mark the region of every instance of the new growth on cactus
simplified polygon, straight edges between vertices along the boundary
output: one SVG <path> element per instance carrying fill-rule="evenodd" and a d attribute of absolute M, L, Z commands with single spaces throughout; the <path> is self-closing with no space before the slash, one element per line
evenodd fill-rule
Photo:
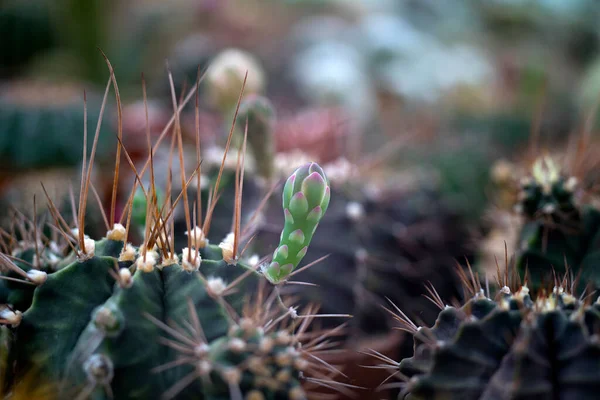
<path fill-rule="evenodd" d="M 278 284 L 287 279 L 296 268 L 306 254 L 309 245 L 320 221 L 328 207 L 330 199 L 330 189 L 325 175 L 321 167 L 315 163 L 309 163 L 300 167 L 287 179 L 283 191 L 283 204 L 285 219 L 285 224 L 281 236 L 279 245 L 273 255 L 273 261 L 266 267 L 262 271 L 265 277 L 273 284 Z"/>
<path fill-rule="evenodd" d="M 173 132 L 172 145 L 184 165 L 179 113 L 198 89 L 197 83 L 181 103 L 177 103 L 172 76 L 169 72 L 173 100 L 174 116 L 153 145 L 148 131 L 148 158 L 143 168 L 136 168 L 125 148 L 120 127 L 110 215 L 103 215 L 107 233 L 105 238 L 96 241 L 85 234 L 88 194 L 94 191 L 91 177 L 100 131 L 100 121 L 95 133 L 89 158 L 84 146 L 82 174 L 78 205 L 73 197 L 73 225 L 59 212 L 52 199 L 47 196 L 52 223 L 40 222 L 35 211 L 31 219 L 24 216 L 16 223 L 20 241 L 14 232 L 0 231 L 0 326 L 0 349 L 7 366 L 0 371 L 1 393 L 13 393 L 33 374 L 41 382 L 49 381 L 56 389 L 51 398 L 99 399 L 202 398 L 209 400 L 231 399 L 306 399 L 318 386 L 347 392 L 350 385 L 335 381 L 342 373 L 321 358 L 333 345 L 328 341 L 341 330 L 310 330 L 311 320 L 319 317 L 314 306 L 308 306 L 300 316 L 295 305 L 282 310 L 276 299 L 282 300 L 263 277 L 274 283 L 282 282 L 301 261 L 320 218 L 327 208 L 329 191 L 325 176 L 318 165 L 310 164 L 298 169 L 284 189 L 284 207 L 293 219 L 287 220 L 276 260 L 261 274 L 254 265 L 249 265 L 244 255 L 241 225 L 241 196 L 244 178 L 245 137 L 237 162 L 232 233 L 218 246 L 208 243 L 212 212 L 220 194 L 220 182 L 229 144 L 234 131 L 232 126 L 220 171 L 204 211 L 199 191 L 192 208 L 186 189 L 195 178 L 199 189 L 201 157 L 197 153 L 197 166 L 189 177 L 181 167 L 181 192 L 173 197 L 169 185 L 161 202 L 154 178 L 153 152 L 169 132 Z M 136 177 L 123 214 L 114 213 L 122 151 Z M 178 204 L 185 210 L 187 247 L 175 248 L 173 215 Z M 145 207 L 142 244 L 129 243 L 132 219 L 137 217 L 135 208 Z M 112 82 L 120 114 L 120 98 L 114 72 L 107 59 L 110 72 L 102 109 Z M 144 186 L 144 175 L 149 170 L 151 183 Z M 84 145 L 87 141 L 87 123 L 84 127 Z"/>

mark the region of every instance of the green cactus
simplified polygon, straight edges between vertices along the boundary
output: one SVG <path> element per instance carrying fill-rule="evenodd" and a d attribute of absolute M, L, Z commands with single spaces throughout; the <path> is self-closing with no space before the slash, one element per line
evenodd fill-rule
<path fill-rule="evenodd" d="M 9 391 L 20 386 L 34 375 L 42 382 L 49 381 L 56 389 L 51 398 L 133 399 L 162 398 L 222 400 L 227 399 L 306 399 L 307 393 L 302 383 L 310 381 L 312 386 L 341 387 L 332 379 L 339 371 L 319 358 L 325 341 L 338 331 L 326 330 L 317 338 L 308 330 L 311 319 L 317 317 L 314 306 L 307 307 L 299 320 L 298 307 L 282 308 L 270 294 L 271 287 L 257 269 L 249 266 L 238 252 L 236 239 L 227 239 L 218 246 L 209 244 L 202 229 L 193 225 L 187 211 L 187 248 L 174 247 L 171 220 L 178 201 L 183 197 L 183 208 L 189 207 L 185 191 L 174 201 L 167 196 L 167 205 L 148 200 L 157 198 L 154 182 L 143 191 L 146 208 L 142 246 L 134 246 L 127 242 L 131 220 L 124 226 L 117 222 L 102 240 L 93 240 L 84 234 L 87 196 L 92 165 L 90 160 L 86 180 L 82 178 L 77 229 L 72 230 L 49 199 L 51 216 L 54 220 L 53 235 L 46 235 L 36 220 L 20 222 L 23 240 L 0 241 L 7 255 L 0 255 L 0 301 L 1 349 L 8 342 L 8 367 L 0 371 L 1 382 Z M 317 164 L 298 169 L 298 182 L 306 184 L 284 190 L 284 199 L 293 191 L 305 194 L 305 203 L 327 209 L 326 182 Z M 291 205 L 287 204 L 300 223 L 295 229 L 307 229 L 307 246 L 319 220 L 301 222 L 297 207 Z M 239 209 L 242 202 L 236 201 L 233 233 L 240 235 Z M 130 195 L 128 214 L 132 217 L 136 191 Z M 309 376 L 318 370 L 315 380 Z M 301 257 L 292 260 L 297 265 Z"/>
<path fill-rule="evenodd" d="M 274 135 L 275 111 L 269 100 L 261 96 L 255 95 L 249 95 L 242 100 L 238 113 L 236 124 L 239 130 L 244 130 L 247 122 L 248 136 L 248 141 L 257 163 L 257 173 L 261 176 L 269 180 L 273 178 L 274 173 L 273 168 L 275 153 L 275 139 Z"/>
<path fill-rule="evenodd" d="M 330 189 L 325 174 L 319 165 L 315 163 L 308 163 L 298 168 L 287 180 L 283 190 L 283 206 L 285 218 L 285 223 L 279 245 L 274 253 L 272 262 L 262 270 L 265 277 L 273 284 L 278 284 L 285 280 L 299 264 L 306 254 L 309 245 L 320 221 L 328 208 L 330 199 Z"/>
<path fill-rule="evenodd" d="M 549 294 L 542 292 L 535 298 L 531 298 L 528 287 L 522 286 L 514 293 L 505 285 L 493 299 L 475 281 L 471 292 L 472 298 L 461 307 L 446 306 L 439 298 L 435 300 L 441 310 L 434 327 L 419 327 L 399 312 L 395 315 L 403 328 L 414 336 L 414 356 L 398 362 L 383 361 L 402 382 L 396 382 L 388 386 L 404 388 L 398 398 L 407 400 L 428 399 L 460 400 L 509 399 L 592 399 L 597 397 L 600 370 L 595 367 L 600 361 L 600 348 L 596 338 L 600 315 L 600 303 L 591 304 L 574 297 L 564 281 Z"/>
<path fill-rule="evenodd" d="M 300 337 L 288 334 L 295 325 L 281 323 L 281 329 L 274 327 L 270 321 L 286 318 L 274 302 L 261 303 L 245 294 L 257 285 L 260 275 L 240 261 L 233 267 L 223 260 L 225 249 L 211 244 L 183 250 L 181 256 L 175 258 L 166 248 L 166 242 L 157 241 L 153 250 L 145 251 L 125 243 L 125 227 L 117 225 L 99 242 L 85 237 L 83 248 L 64 257 L 54 241 L 36 251 L 44 254 L 37 268 L 27 268 L 28 261 L 16 261 L 11 268 L 21 273 L 6 277 L 26 274 L 29 283 L 6 281 L 9 295 L 0 302 L 11 305 L 0 310 L 0 322 L 12 327 L 15 339 L 11 344 L 10 362 L 14 367 L 3 372 L 11 382 L 18 382 L 34 370 L 42 377 L 61 383 L 56 399 L 75 394 L 97 398 L 150 398 L 160 393 L 166 398 L 192 398 L 221 399 L 244 395 L 254 398 L 306 398 L 300 383 L 302 374 L 314 361 L 309 357 L 310 349 L 300 348 Z M 37 258 L 29 243 L 13 250 L 19 260 L 26 258 L 34 262 Z M 234 290 L 242 294 L 224 300 L 231 290 L 228 284 L 238 280 Z M 241 309 L 245 301 L 254 308 Z M 236 317 L 229 310 L 236 310 L 243 317 Z M 249 276 L 240 282 L 243 274 Z"/>
<path fill-rule="evenodd" d="M 537 289 L 544 282 L 551 282 L 555 273 L 564 274 L 568 269 L 576 275 L 580 273 L 583 280 L 596 286 L 600 285 L 600 277 L 594 272 L 600 253 L 600 213 L 594 205 L 580 202 L 581 192 L 576 177 L 567 177 L 551 159 L 546 157 L 538 160 L 534 164 L 532 176 L 522 180 L 520 198 L 517 209 L 523 216 L 524 220 L 519 239 L 517 256 L 519 271 L 524 275 L 527 270 L 531 289 Z"/>
<path fill-rule="evenodd" d="M 0 97 L 0 165 L 4 170 L 15 171 L 77 166 L 81 162 L 82 148 L 80 137 L 84 121 L 84 108 L 82 104 L 83 90 L 66 85 L 58 86 L 26 81 L 8 84 Z M 105 122 L 101 128 L 103 133 L 99 144 L 100 155 L 116 142 L 109 122 Z M 95 107 L 99 104 L 97 96 L 88 94 L 88 126 L 95 126 L 100 116 Z M 27 205 L 31 199 L 27 199 Z"/>

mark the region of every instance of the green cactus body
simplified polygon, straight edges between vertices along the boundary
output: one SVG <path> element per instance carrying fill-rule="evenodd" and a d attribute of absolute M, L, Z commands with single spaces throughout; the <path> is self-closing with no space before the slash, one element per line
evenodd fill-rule
<path fill-rule="evenodd" d="M 330 199 L 330 189 L 324 173 L 320 166 L 315 163 L 308 163 L 296 170 L 287 180 L 283 192 L 283 204 L 285 219 L 284 229 L 281 234 L 280 243 L 274 253 L 272 262 L 263 269 L 263 274 L 272 284 L 278 284 L 285 280 L 301 261 L 305 255 L 319 222 L 327 210 Z"/>
<path fill-rule="evenodd" d="M 94 243 L 94 255 L 83 261 L 77 260 L 55 272 L 48 274 L 47 280 L 35 289 L 32 302 L 14 331 L 16 339 L 11 347 L 10 360 L 15 366 L 14 375 L 8 370 L 9 380 L 18 381 L 34 370 L 46 379 L 59 382 L 57 398 L 85 393 L 93 399 L 147 399 L 162 394 L 164 398 L 202 398 L 214 400 L 230 398 L 233 388 L 242 395 L 252 394 L 258 398 L 305 398 L 300 383 L 301 371 L 307 367 L 307 361 L 297 347 L 300 343 L 284 329 L 265 329 L 263 320 L 251 317 L 233 320 L 227 307 L 243 312 L 244 296 L 234 296 L 226 307 L 218 291 L 248 270 L 243 265 L 229 266 L 221 259 L 207 259 L 208 255 L 221 255 L 218 246 L 208 246 L 201 250 L 201 272 L 209 278 L 207 283 L 198 274 L 189 272 L 178 262 L 158 267 L 170 261 L 158 258 L 152 270 L 133 269 L 133 261 L 123 261 L 123 242 L 104 239 Z M 257 274 L 253 274 L 235 289 L 245 293 L 256 284 Z M 115 267 L 121 271 L 133 272 L 128 281 L 115 281 Z M 269 312 L 258 306 L 268 319 Z M 184 380 L 186 385 L 178 386 Z"/>
<path fill-rule="evenodd" d="M 558 167 L 548 158 L 537 160 L 533 170 L 533 176 L 522 181 L 520 201 L 517 207 L 525 219 L 519 238 L 518 249 L 518 262 L 519 272 L 523 275 L 528 270 L 531 289 L 538 289 L 542 282 L 551 282 L 553 278 L 553 270 L 560 274 L 566 272 L 567 267 L 576 275 L 581 272 L 584 281 L 600 285 L 600 277 L 596 276 L 594 267 L 600 256 L 600 213 L 595 206 L 578 203 L 577 181 L 574 177 L 569 178 L 559 173 Z"/>
<path fill-rule="evenodd" d="M 558 287 L 551 296 L 545 298 L 541 296 L 535 302 L 530 299 L 527 287 L 512 295 L 506 286 L 499 295 L 499 299 L 494 301 L 479 293 L 461 308 L 447 307 L 441 311 L 433 328 L 421 327 L 414 331 L 414 356 L 401 361 L 395 368 L 410 381 L 399 398 L 414 400 L 421 399 L 469 400 L 508 399 L 596 399 L 600 383 L 600 370 L 596 367 L 600 361 L 600 346 L 596 338 L 597 327 L 600 322 L 600 304 L 586 305 Z"/>
<path fill-rule="evenodd" d="M 9 84 L 0 96 L 0 166 L 5 169 L 16 171 L 62 167 L 73 167 L 80 163 L 82 155 L 82 141 L 72 139 L 79 137 L 84 121 L 84 110 L 81 102 L 82 88 L 76 87 L 63 87 L 25 81 Z M 103 134 L 99 143 L 100 150 L 104 151 L 115 143 L 113 133 L 109 123 L 105 122 L 101 127 Z M 99 102 L 97 96 L 88 94 L 88 127 L 96 126 L 99 116 L 93 106 Z M 22 199 L 23 203 L 29 204 L 32 199 Z M 90 149 L 93 143 L 88 143 Z"/>

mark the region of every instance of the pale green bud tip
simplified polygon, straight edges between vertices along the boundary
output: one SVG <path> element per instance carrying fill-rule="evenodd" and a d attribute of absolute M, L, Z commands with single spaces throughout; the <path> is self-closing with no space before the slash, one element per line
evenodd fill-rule
<path fill-rule="evenodd" d="M 328 200 L 329 194 L 329 185 L 325 174 L 321 167 L 316 163 L 310 162 L 298 168 L 288 179 L 284 187 L 284 207 L 291 199 L 294 194 L 301 192 L 306 198 L 311 209 L 318 205 L 323 206 L 323 201 Z"/>

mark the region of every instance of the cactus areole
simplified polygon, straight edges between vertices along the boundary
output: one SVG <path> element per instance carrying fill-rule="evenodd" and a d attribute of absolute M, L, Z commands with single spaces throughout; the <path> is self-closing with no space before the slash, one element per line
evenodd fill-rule
<path fill-rule="evenodd" d="M 272 284 L 278 284 L 286 280 L 297 267 L 305 255 L 314 233 L 329 204 L 330 198 L 330 188 L 326 177 L 321 167 L 317 163 L 311 162 L 300 167 L 287 179 L 283 191 L 283 209 L 285 217 L 285 224 L 280 238 L 280 242 L 274 253 L 272 262 L 262 270 L 264 275 Z"/>

